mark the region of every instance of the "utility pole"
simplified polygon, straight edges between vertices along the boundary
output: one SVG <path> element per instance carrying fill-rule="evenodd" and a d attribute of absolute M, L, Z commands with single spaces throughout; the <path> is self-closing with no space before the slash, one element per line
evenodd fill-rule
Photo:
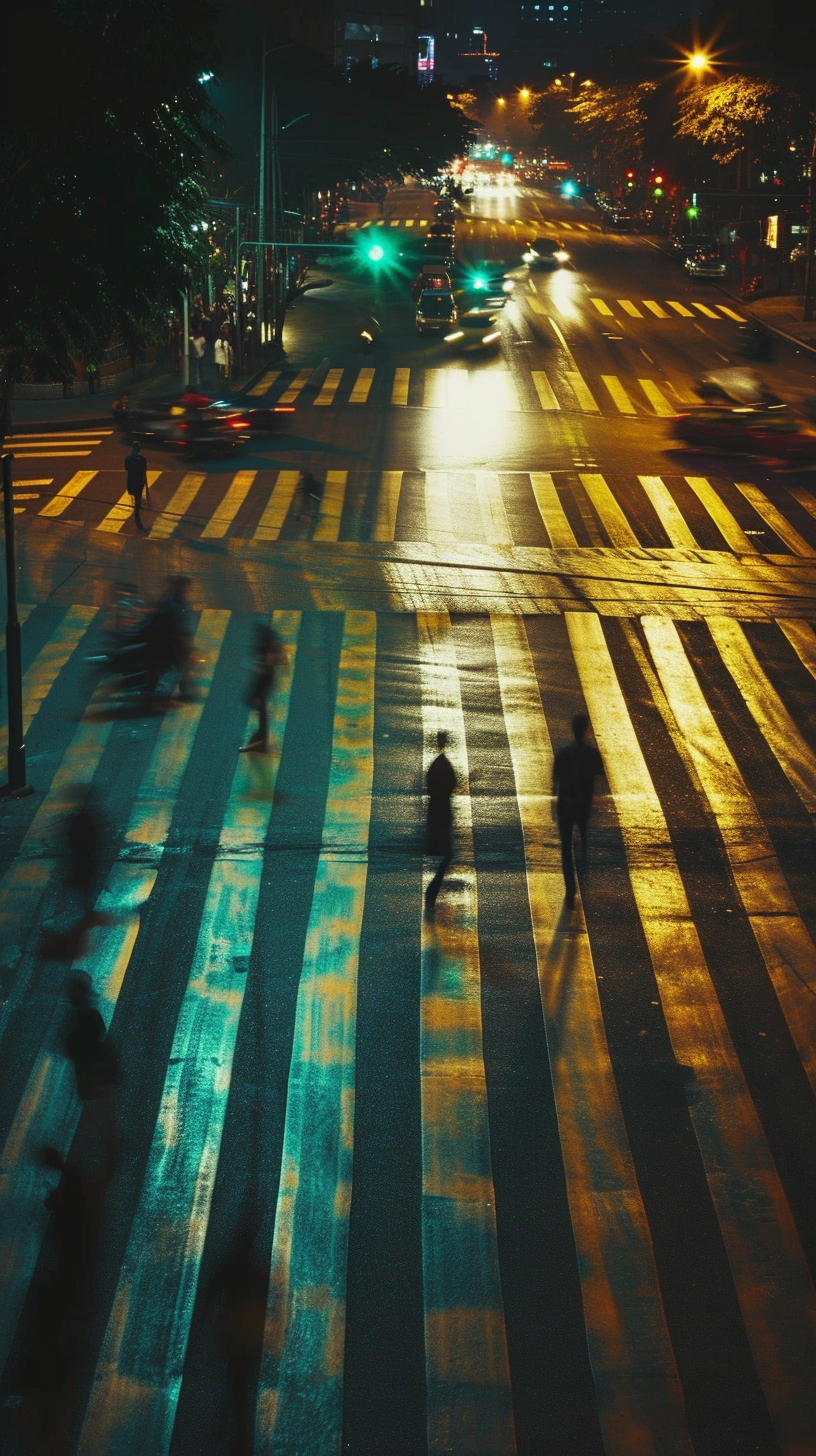
<path fill-rule="evenodd" d="M 266 71 L 267 45 L 265 31 L 262 40 L 261 65 L 261 96 L 259 146 L 259 188 L 258 211 L 258 240 L 264 239 L 266 235 L 266 206 L 267 184 L 266 172 L 267 130 Z M 262 247 L 259 251 L 256 274 L 257 310 L 258 337 L 261 345 L 265 342 L 266 326 L 266 250 Z"/>
<path fill-rule="evenodd" d="M 35 792 L 26 779 L 25 745 L 23 727 L 22 674 L 20 629 L 17 607 L 13 490 L 13 454 L 5 453 L 2 458 L 2 469 L 7 600 L 6 647 L 8 699 L 8 783 L 0 788 L 0 797 L 21 797 Z"/>

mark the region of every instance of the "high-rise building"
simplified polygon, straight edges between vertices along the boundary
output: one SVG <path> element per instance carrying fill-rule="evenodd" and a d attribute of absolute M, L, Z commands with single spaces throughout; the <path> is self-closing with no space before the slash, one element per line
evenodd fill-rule
<path fill-rule="evenodd" d="M 405 67 L 423 80 L 432 80 L 435 58 L 436 24 L 434 0 L 335 0 L 335 28 L 334 61 L 339 68 L 346 68 L 361 60 L 370 60 L 373 65 L 393 64 Z"/>

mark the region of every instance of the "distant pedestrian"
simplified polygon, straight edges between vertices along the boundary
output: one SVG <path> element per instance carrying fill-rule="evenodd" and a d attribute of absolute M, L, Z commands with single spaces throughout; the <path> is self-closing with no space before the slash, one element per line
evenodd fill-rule
<path fill-rule="evenodd" d="M 299 505 L 297 520 L 301 521 L 300 506 L 304 506 L 312 520 L 319 511 L 323 495 L 324 483 L 312 473 L 308 472 L 301 475 L 298 485 Z"/>
<path fill-rule="evenodd" d="M 433 915 L 436 901 L 446 871 L 453 857 L 453 822 L 451 798 L 457 787 L 456 775 L 445 753 L 448 740 L 447 733 L 441 730 L 437 734 L 437 744 L 439 752 L 426 773 L 426 785 L 428 797 L 426 852 L 430 856 L 440 856 L 440 863 L 436 873 L 425 891 L 426 914 Z"/>
<path fill-rule="evenodd" d="M 232 351 L 229 339 L 225 337 L 222 330 L 214 345 L 214 355 L 215 363 L 218 369 L 219 379 L 222 383 L 228 379 L 231 371 Z"/>
<path fill-rule="evenodd" d="M 147 463 L 141 452 L 141 445 L 137 441 L 133 444 L 131 452 L 125 459 L 124 465 L 126 470 L 127 492 L 133 497 L 134 518 L 137 530 L 146 530 L 140 517 L 142 492 L 147 488 Z"/>
<path fill-rule="evenodd" d="M 197 331 L 191 334 L 189 342 L 190 358 L 192 378 L 191 382 L 200 387 L 202 382 L 202 365 L 206 348 L 206 339 L 203 330 L 200 326 Z"/>
<path fill-rule="evenodd" d="M 150 615 L 145 630 L 147 653 L 146 695 L 151 707 L 155 706 L 159 681 L 172 667 L 179 673 L 178 692 L 183 701 L 189 697 L 188 672 L 193 639 L 188 602 L 190 579 L 183 576 L 174 576 L 168 580 L 167 590 Z"/>
<path fill-rule="evenodd" d="M 240 748 L 239 752 L 253 752 L 266 753 L 268 749 L 268 700 L 273 690 L 275 669 L 286 662 L 286 654 L 280 639 L 273 629 L 267 623 L 255 623 L 252 653 L 252 675 L 246 701 L 248 706 L 258 713 L 258 726 L 248 743 Z"/>
<path fill-rule="evenodd" d="M 582 853 L 582 867 L 585 872 L 588 864 L 587 841 L 587 825 L 592 806 L 595 777 L 604 773 L 601 757 L 597 747 L 584 741 L 590 722 L 584 713 L 578 713 L 572 718 L 573 741 L 559 750 L 555 757 L 553 767 L 553 790 L 561 847 L 566 902 L 569 909 L 574 906 L 576 881 L 573 854 L 573 830 L 576 825 L 580 834 Z"/>

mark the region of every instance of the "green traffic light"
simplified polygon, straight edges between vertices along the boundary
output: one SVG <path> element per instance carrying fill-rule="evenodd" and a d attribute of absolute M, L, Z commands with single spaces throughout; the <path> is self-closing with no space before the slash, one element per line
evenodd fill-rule
<path fill-rule="evenodd" d="M 661 198 L 664 194 L 663 188 L 659 187 L 654 188 L 654 198 Z"/>
<path fill-rule="evenodd" d="M 690 218 L 696 218 L 698 215 L 698 208 L 695 206 L 691 206 L 687 208 L 687 216 Z"/>
<path fill-rule="evenodd" d="M 375 244 L 369 248 L 367 256 L 371 262 L 379 262 L 384 258 L 385 254 L 383 247 L 379 244 Z"/>

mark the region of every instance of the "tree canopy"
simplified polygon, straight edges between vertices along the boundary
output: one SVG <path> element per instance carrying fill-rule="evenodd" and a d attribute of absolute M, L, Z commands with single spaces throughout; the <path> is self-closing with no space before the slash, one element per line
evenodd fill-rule
<path fill-rule="evenodd" d="M 201 215 L 202 190 L 198 181 L 206 151 L 222 146 L 214 130 L 215 116 L 199 78 L 215 66 L 214 9 L 204 0 L 45 0 L 40 5 L 14 5 L 4 27 L 8 63 L 0 93 L 0 189 L 3 223 L 0 233 L 0 350 L 12 371 L 25 361 L 46 374 L 70 377 L 76 356 L 97 360 L 116 331 L 134 348 L 145 340 L 158 299 L 169 297 L 182 285 L 193 220 Z"/>

